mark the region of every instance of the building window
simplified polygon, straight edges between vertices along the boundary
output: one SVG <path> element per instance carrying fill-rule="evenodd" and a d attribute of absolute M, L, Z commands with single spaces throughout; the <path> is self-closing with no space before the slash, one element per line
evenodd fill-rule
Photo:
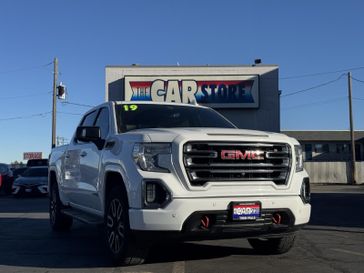
<path fill-rule="evenodd" d="M 329 145 L 327 144 L 315 144 L 314 147 L 314 152 L 317 153 L 328 153 L 329 151 Z"/>
<path fill-rule="evenodd" d="M 350 150 L 350 145 L 348 144 L 337 144 L 337 153 L 349 153 L 351 149 Z"/>
<path fill-rule="evenodd" d="M 355 144 L 356 160 L 357 161 L 362 161 L 362 156 L 361 158 L 362 153 L 361 152 L 361 148 L 360 144 Z"/>
<path fill-rule="evenodd" d="M 305 161 L 310 160 L 312 160 L 312 144 L 305 144 Z"/>

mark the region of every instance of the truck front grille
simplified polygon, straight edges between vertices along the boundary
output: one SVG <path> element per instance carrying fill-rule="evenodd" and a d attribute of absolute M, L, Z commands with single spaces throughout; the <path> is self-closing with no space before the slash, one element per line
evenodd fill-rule
<path fill-rule="evenodd" d="M 183 154 L 183 158 L 184 166 L 190 182 L 192 186 L 202 186 L 208 182 L 255 181 L 253 182 L 272 181 L 278 185 L 283 185 L 287 183 L 291 167 L 291 150 L 289 145 L 284 143 L 261 143 L 241 142 L 237 143 L 223 142 L 189 142 L 184 145 Z"/>

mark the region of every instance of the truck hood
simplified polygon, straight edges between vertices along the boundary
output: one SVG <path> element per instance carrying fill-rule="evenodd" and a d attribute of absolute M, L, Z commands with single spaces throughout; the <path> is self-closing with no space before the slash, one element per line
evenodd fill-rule
<path fill-rule="evenodd" d="M 151 142 L 173 142 L 177 138 L 197 140 L 202 139 L 208 140 L 212 140 L 241 141 L 248 141 L 251 139 L 252 141 L 275 142 L 287 142 L 291 139 L 283 134 L 261 131 L 241 129 L 217 128 L 154 128 L 142 129 L 134 130 L 129 133 L 143 134 L 149 138 Z"/>

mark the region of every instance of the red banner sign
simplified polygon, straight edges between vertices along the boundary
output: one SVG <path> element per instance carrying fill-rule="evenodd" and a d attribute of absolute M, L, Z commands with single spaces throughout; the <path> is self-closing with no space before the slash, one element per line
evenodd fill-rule
<path fill-rule="evenodd" d="M 42 152 L 24 152 L 23 154 L 23 158 L 24 160 L 37 159 L 42 159 Z"/>

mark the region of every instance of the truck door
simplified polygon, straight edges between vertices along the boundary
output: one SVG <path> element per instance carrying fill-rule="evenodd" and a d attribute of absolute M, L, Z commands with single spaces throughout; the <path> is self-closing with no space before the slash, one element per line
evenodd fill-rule
<path fill-rule="evenodd" d="M 81 146 L 80 155 L 80 173 L 81 179 L 80 188 L 78 193 L 78 197 L 80 205 L 100 211 L 101 211 L 101 207 L 100 188 L 100 170 L 101 158 L 103 149 L 97 146 L 92 142 L 85 143 Z M 101 139 L 105 141 L 109 133 L 109 111 L 107 107 L 104 107 L 99 110 L 95 120 L 91 126 L 96 126 L 100 128 L 101 134 Z"/>
<path fill-rule="evenodd" d="M 84 206 L 85 204 L 84 195 L 85 197 L 85 192 L 89 192 L 90 190 L 88 186 L 83 179 L 81 172 L 81 163 L 83 163 L 85 155 L 87 148 L 94 145 L 93 143 L 83 142 L 74 139 L 70 144 L 68 150 L 66 151 L 64 165 L 64 191 L 68 198 L 70 202 L 75 203 L 73 204 Z M 99 111 L 95 110 L 84 117 L 82 122 L 81 122 L 80 126 L 93 126 Z"/>

